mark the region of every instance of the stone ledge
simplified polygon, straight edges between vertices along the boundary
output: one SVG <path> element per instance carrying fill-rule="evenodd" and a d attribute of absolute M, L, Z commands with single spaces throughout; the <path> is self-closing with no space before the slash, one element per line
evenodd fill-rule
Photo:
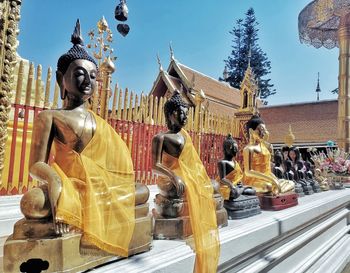
<path fill-rule="evenodd" d="M 299 205 L 285 210 L 275 212 L 271 211 L 264 211 L 259 215 L 239 220 L 230 220 L 228 226 L 220 230 L 221 253 L 218 272 L 255 272 L 264 271 L 279 272 L 287 269 L 291 272 L 328 272 L 327 265 L 332 268 L 332 272 L 341 272 L 350 258 L 350 238 L 348 233 L 350 229 L 349 222 L 350 189 L 324 192 L 304 197 L 299 199 Z M 116 261 L 95 269 L 94 272 L 139 272 L 192 272 L 195 255 L 188 245 L 183 241 L 160 241 L 154 241 L 151 251 Z M 151 195 L 149 201 L 152 205 L 153 198 L 157 191 L 156 186 L 151 186 Z M 21 217 L 17 214 L 12 217 L 19 218 Z M 12 206 L 16 206 L 16 202 L 12 202 Z M 10 217 L 3 217 L 9 221 Z M 1 205 L 0 216 L 3 209 Z M 12 230 L 12 226 L 6 228 Z"/>

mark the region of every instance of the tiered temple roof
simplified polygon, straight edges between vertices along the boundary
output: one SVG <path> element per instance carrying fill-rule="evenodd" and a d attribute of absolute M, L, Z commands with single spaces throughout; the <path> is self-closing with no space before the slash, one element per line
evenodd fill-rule
<path fill-rule="evenodd" d="M 162 69 L 161 64 L 159 73 L 150 93 L 158 97 L 170 97 L 173 91 L 176 89 L 182 90 L 183 98 L 191 105 L 196 105 L 194 100 L 195 94 L 201 90 L 205 93 L 207 101 L 207 106 L 210 112 L 215 113 L 226 114 L 233 115 L 240 106 L 241 100 L 241 96 L 239 90 L 230 86 L 229 84 L 219 81 L 201 73 L 180 63 L 174 58 L 172 57 L 168 68 L 166 71 Z"/>

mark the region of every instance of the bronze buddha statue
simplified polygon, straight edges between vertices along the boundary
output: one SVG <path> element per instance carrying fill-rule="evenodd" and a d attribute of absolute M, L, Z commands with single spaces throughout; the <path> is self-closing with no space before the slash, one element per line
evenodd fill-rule
<path fill-rule="evenodd" d="M 298 183 L 297 182 L 295 179 L 295 175 L 294 171 L 295 171 L 292 164 L 292 161 L 288 159 L 284 161 L 285 170 L 283 178 L 284 177 L 285 179 L 293 181 L 295 184 L 295 191 L 298 195 L 298 197 L 302 197 L 305 196 L 302 185 Z M 278 177 L 277 174 L 276 176 Z"/>
<path fill-rule="evenodd" d="M 294 182 L 284 179 L 279 179 L 272 173 L 270 164 L 271 158 L 271 153 L 266 145 L 269 134 L 262 119 L 259 116 L 255 115 L 247 122 L 247 130 L 249 134 L 249 143 L 244 149 L 243 153 L 244 163 L 244 184 L 254 187 L 259 195 L 262 209 L 278 210 L 293 206 L 298 204 L 297 196 L 294 192 L 295 187 Z"/>
<path fill-rule="evenodd" d="M 41 111 L 34 122 L 29 167 L 31 176 L 40 182 L 40 186 L 29 191 L 22 197 L 20 206 L 25 218 L 15 224 L 14 233 L 5 244 L 4 253 L 5 272 L 19 272 L 19 262 L 32 256 L 49 260 L 49 271 L 80 270 L 86 269 L 103 261 L 103 257 L 110 255 L 126 256 L 151 249 L 151 218 L 148 214 L 148 203 L 149 191 L 145 185 L 135 185 L 133 166 L 129 151 L 123 140 L 107 122 L 88 109 L 88 103 L 94 92 L 98 70 L 96 62 L 84 49 L 78 19 L 72 38 L 73 47 L 58 59 L 56 76 L 63 102 L 62 109 Z M 72 250 L 68 253 L 63 251 L 64 245 L 70 245 Z M 31 250 L 21 254 L 21 247 Z M 35 241 L 40 240 L 40 245 Z"/>
<path fill-rule="evenodd" d="M 217 226 L 227 225 L 227 214 L 223 206 L 223 200 L 219 193 L 215 194 L 211 181 L 196 151 L 189 135 L 183 128 L 187 121 L 188 107 L 183 101 L 179 92 L 175 90 L 173 96 L 164 104 L 164 112 L 167 125 L 168 131 L 157 134 L 152 141 L 152 153 L 153 169 L 159 176 L 157 182 L 160 193 L 156 195 L 154 214 L 155 220 L 154 237 L 160 239 L 168 239 L 185 238 L 193 233 L 196 261 L 195 266 L 196 272 L 215 272 L 217 266 L 219 255 L 219 246 Z M 206 225 L 202 225 L 205 221 Z"/>
<path fill-rule="evenodd" d="M 243 173 L 239 164 L 235 159 L 238 152 L 238 147 L 237 142 L 233 139 L 231 135 L 228 135 L 223 144 L 224 158 L 218 162 L 218 166 L 219 176 L 217 180 L 220 184 L 220 192 L 224 199 L 224 206 L 227 210 L 229 219 L 239 219 L 249 217 L 260 213 L 261 212 L 258 199 L 255 190 L 251 187 L 246 187 L 242 185 Z"/>
<path fill-rule="evenodd" d="M 306 180 L 305 168 L 303 163 L 301 159 L 299 148 L 297 147 L 292 146 L 289 150 L 288 155 L 289 159 L 292 163 L 293 169 L 294 167 L 295 180 L 298 184 L 302 186 L 305 195 L 310 195 L 314 193 L 312 185 L 311 186 L 310 181 Z"/>
<path fill-rule="evenodd" d="M 310 184 L 312 187 L 314 192 L 317 193 L 322 191 L 321 187 L 317 180 L 314 179 L 312 170 L 311 169 L 311 163 L 309 161 L 305 161 L 304 163 L 305 169 L 305 175 L 306 179 Z"/>

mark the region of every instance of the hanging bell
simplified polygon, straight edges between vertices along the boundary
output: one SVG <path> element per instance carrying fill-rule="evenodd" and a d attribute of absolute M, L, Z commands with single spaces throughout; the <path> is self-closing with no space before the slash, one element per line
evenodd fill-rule
<path fill-rule="evenodd" d="M 123 36 L 125 37 L 128 33 L 129 33 L 130 29 L 129 25 L 125 24 L 118 24 L 117 27 L 118 32 Z"/>
<path fill-rule="evenodd" d="M 115 19 L 119 21 L 126 21 L 128 18 L 128 8 L 125 0 L 120 0 L 120 3 L 116 6 L 115 11 Z"/>

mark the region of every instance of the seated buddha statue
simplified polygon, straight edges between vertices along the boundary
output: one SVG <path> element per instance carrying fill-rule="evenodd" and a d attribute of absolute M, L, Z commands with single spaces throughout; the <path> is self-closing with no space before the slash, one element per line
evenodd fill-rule
<path fill-rule="evenodd" d="M 265 145 L 269 134 L 262 119 L 258 115 L 253 115 L 247 123 L 247 130 L 249 134 L 249 144 L 243 149 L 244 169 L 244 184 L 255 188 L 260 198 L 260 204 L 263 209 L 278 210 L 297 205 L 298 201 L 297 196 L 294 192 L 294 182 L 284 179 L 279 179 L 272 173 L 270 164 L 271 158 L 271 153 Z"/>
<path fill-rule="evenodd" d="M 154 215 L 155 219 L 154 237 L 160 239 L 168 239 L 185 238 L 193 233 L 194 245 L 194 249 L 196 253 L 195 272 L 216 272 L 219 255 L 219 246 L 217 225 L 227 225 L 227 214 L 223 206 L 222 198 L 220 194 L 221 202 L 217 202 L 211 181 L 196 151 L 189 135 L 183 128 L 187 121 L 188 107 L 183 101 L 179 92 L 175 90 L 173 96 L 164 104 L 164 113 L 168 131 L 157 134 L 152 141 L 152 155 L 153 169 L 159 176 L 157 182 L 160 193 L 156 195 Z"/>
<path fill-rule="evenodd" d="M 88 268 L 91 263 L 97 266 L 96 257 L 109 255 L 126 256 L 150 249 L 151 235 L 151 218 L 147 212 L 143 213 L 134 208 L 146 203 L 149 196 L 147 187 L 139 184 L 135 186 L 133 166 L 129 151 L 123 140 L 107 122 L 88 109 L 89 101 L 95 89 L 98 70 L 96 62 L 85 50 L 80 32 L 80 24 L 78 19 L 71 41 L 74 46 L 58 59 L 56 76 L 63 102 L 63 109 L 47 110 L 40 112 L 34 122 L 29 165 L 30 175 L 42 185 L 25 193 L 21 200 L 20 206 L 25 218 L 16 223 L 13 234 L 5 247 L 4 261 L 6 272 L 19 272 L 19 264 L 32 256 L 48 260 L 50 265 L 49 272 L 68 272 L 73 268 L 78 271 Z M 52 259 L 53 255 L 63 262 L 56 264 Z M 60 251 L 65 244 L 69 252 Z M 143 224 L 135 224 L 135 217 Z M 23 248 L 29 250 L 23 253 Z"/>
<path fill-rule="evenodd" d="M 312 170 L 311 169 L 311 164 L 308 160 L 304 162 L 305 170 L 305 172 L 306 180 L 309 181 L 311 186 L 312 186 L 313 190 L 315 193 L 320 192 L 322 191 L 321 187 L 317 180 L 314 179 Z"/>
<path fill-rule="evenodd" d="M 314 193 L 314 191 L 310 181 L 306 179 L 305 167 L 302 161 L 301 160 L 297 160 L 295 166 L 294 165 L 295 170 L 296 180 L 300 185 L 302 185 L 304 192 L 306 195 L 310 195 Z"/>
<path fill-rule="evenodd" d="M 259 201 L 253 188 L 243 186 L 242 182 L 243 176 L 243 172 L 239 164 L 235 159 L 238 152 L 238 147 L 237 142 L 233 139 L 231 135 L 228 135 L 223 144 L 224 159 L 218 162 L 218 167 L 219 175 L 217 179 L 220 184 L 220 192 L 224 199 L 224 206 L 228 213 L 229 219 L 239 219 L 249 217 L 260 213 Z"/>
<path fill-rule="evenodd" d="M 284 177 L 285 179 L 293 181 L 295 185 L 295 192 L 299 195 L 297 196 L 301 197 L 305 196 L 302 185 L 298 183 L 297 182 L 295 179 L 294 169 L 292 165 L 292 161 L 288 159 L 284 161 L 285 170 L 283 178 Z M 279 178 L 281 178 L 277 176 L 278 175 L 275 175 Z"/>

